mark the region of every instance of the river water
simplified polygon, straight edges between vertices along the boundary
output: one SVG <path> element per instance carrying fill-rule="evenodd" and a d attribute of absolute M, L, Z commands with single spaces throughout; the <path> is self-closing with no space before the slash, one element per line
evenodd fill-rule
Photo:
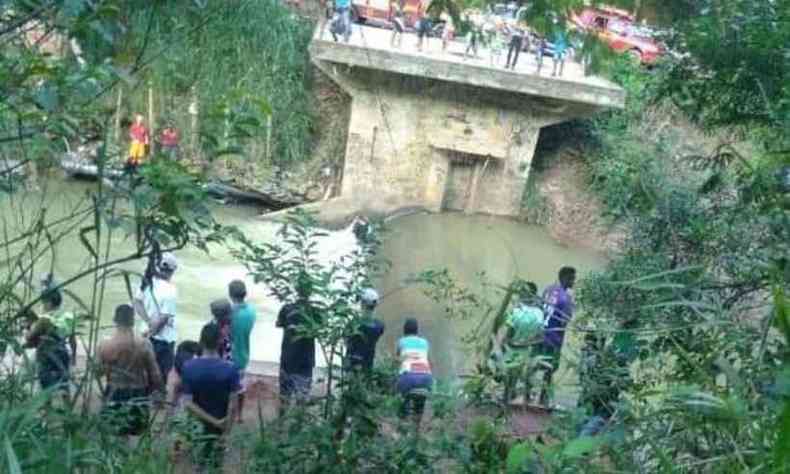
<path fill-rule="evenodd" d="M 433 358 L 439 376 L 464 371 L 469 367 L 468 358 L 457 338 L 471 323 L 445 320 L 440 308 L 423 296 L 420 289 L 406 285 L 405 281 L 413 274 L 423 270 L 448 268 L 461 284 L 476 286 L 481 270 L 491 282 L 506 284 L 516 275 L 534 281 L 542 288 L 553 281 L 559 266 L 575 265 L 582 274 L 603 264 L 603 257 L 588 251 L 564 247 L 550 238 L 544 229 L 501 218 L 453 214 L 424 214 L 401 217 L 388 222 L 380 255 L 391 262 L 391 269 L 378 284 L 382 298 L 379 313 L 387 326 L 384 339 L 379 346 L 380 353 L 391 353 L 401 332 L 404 319 L 411 315 L 418 317 L 422 331 L 432 344 Z M 273 326 L 280 305 L 263 287 L 252 282 L 242 265 L 235 261 L 226 248 L 216 245 L 207 253 L 194 249 L 178 251 L 179 269 L 174 278 L 179 292 L 177 328 L 180 339 L 197 339 L 202 325 L 211 318 L 207 307 L 211 300 L 226 296 L 226 283 L 235 278 L 244 279 L 259 316 L 253 333 L 252 358 L 259 361 L 278 361 L 281 332 Z M 31 222 L 39 208 L 46 207 L 48 222 L 64 215 L 80 203 L 84 203 L 88 192 L 95 188 L 95 184 L 76 181 L 49 180 L 38 190 L 0 196 L 0 215 L 4 232 L 11 235 Z M 277 224 L 261 221 L 257 208 L 242 206 L 225 206 L 213 205 L 214 217 L 223 224 L 235 226 L 254 239 L 265 242 L 275 239 Z M 58 243 L 55 255 L 44 257 L 36 268 L 37 274 L 45 274 L 52 262 L 56 277 L 64 278 L 86 268 L 90 254 L 74 234 Z M 357 243 L 350 228 L 332 232 L 319 247 L 321 258 L 328 261 L 352 250 Z M 108 281 L 101 319 L 109 326 L 113 307 L 129 300 L 122 278 Z M 118 232 L 112 243 L 111 256 L 118 257 L 132 253 L 135 244 Z M 91 296 L 92 279 L 83 279 L 69 288 L 85 300 Z M 131 262 L 123 267 L 142 273 L 146 262 Z"/>

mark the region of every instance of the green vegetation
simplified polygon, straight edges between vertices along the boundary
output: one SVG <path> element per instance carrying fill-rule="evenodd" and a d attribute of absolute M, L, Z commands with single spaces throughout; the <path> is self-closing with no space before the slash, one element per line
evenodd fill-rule
<path fill-rule="evenodd" d="M 479 368 L 464 387 L 442 386 L 431 399 L 432 420 L 421 433 L 396 418 L 397 400 L 389 394 L 394 368 L 384 363 L 366 385 L 330 364 L 329 378 L 339 382 L 318 407 L 296 408 L 271 425 L 262 418 L 254 430 L 240 431 L 231 441 L 248 457 L 238 471 L 261 472 L 713 472 L 790 473 L 790 321 L 788 313 L 790 236 L 788 90 L 788 4 L 755 0 L 663 1 L 659 14 L 674 9 L 669 45 L 689 55 L 669 58 L 648 72 L 624 60 L 604 63 L 608 74 L 630 92 L 627 108 L 587 122 L 592 134 L 591 186 L 603 199 L 608 217 L 629 229 L 629 238 L 605 270 L 579 283 L 578 300 L 583 313 L 571 329 L 586 334 L 580 407 L 553 417 L 544 440 L 514 439 L 507 424 L 514 411 L 501 401 L 503 366 L 488 364 L 489 338 L 501 325 L 519 281 L 502 288 L 483 282 L 481 294 L 458 286 L 447 272 L 427 271 L 416 280 L 455 317 L 481 321 L 466 339 L 482 358 Z M 307 159 L 312 125 L 305 51 L 311 27 L 272 0 L 212 2 L 85 1 L 53 2 L 24 0 L 0 6 L 0 156 L 32 174 L 43 171 L 69 145 L 89 138 L 101 142 L 97 161 L 101 169 L 115 160 L 117 101 L 121 96 L 121 115 L 147 108 L 150 88 L 158 118 L 171 118 L 185 131 L 194 125 L 187 108 L 197 106 L 195 145 L 187 144 L 193 156 L 213 161 L 224 156 L 230 169 L 249 159 L 257 168 Z M 85 264 L 77 274 L 60 276 L 60 286 L 87 279 L 94 287 L 89 299 L 74 301 L 86 323 L 79 336 L 87 354 L 94 354 L 106 281 L 128 275 L 121 264 L 150 258 L 160 249 L 201 248 L 236 237 L 237 254 L 256 277 L 277 290 L 283 300 L 292 300 L 295 284 L 306 279 L 320 300 L 315 306 L 332 323 L 311 328 L 330 362 L 337 360 L 342 340 L 357 331 L 354 296 L 375 270 L 370 247 L 329 268 L 317 263 L 314 246 L 323 237 L 308 214 L 291 214 L 280 245 L 260 243 L 217 224 L 206 208 L 201 176 L 185 165 L 163 161 L 144 168 L 140 185 L 109 188 L 102 181 L 66 216 L 54 222 L 43 204 L 2 191 L 16 213 L 2 222 L 3 275 L 0 279 L 0 345 L 21 356 L 20 336 L 39 299 L 36 281 L 66 236 L 79 236 Z M 174 472 L 170 456 L 176 438 L 188 439 L 190 426 L 175 425 L 166 436 L 151 430 L 132 451 L 120 443 L 94 408 L 101 388 L 90 356 L 69 400 L 37 390 L 30 367 L 5 369 L 0 376 L 0 468 L 4 472 Z M 700 126 L 717 144 L 706 153 L 686 153 L 686 137 L 663 123 L 667 118 Z M 602 404 L 611 416 L 598 437 L 580 436 L 579 428 Z M 552 13 L 565 14 L 570 2 L 538 2 L 529 14 L 547 21 Z M 137 244 L 126 256 L 111 253 L 112 235 L 123 235 Z M 64 42 L 33 45 L 30 33 L 55 32 Z"/>
<path fill-rule="evenodd" d="M 631 236 L 617 259 L 603 272 L 582 283 L 578 299 L 586 314 L 580 327 L 606 335 L 602 343 L 612 350 L 624 336 L 631 367 L 624 375 L 615 359 L 583 388 L 595 394 L 616 382 L 622 386 L 613 433 L 604 449 L 612 463 L 625 471 L 640 466 L 654 472 L 786 472 L 790 467 L 778 442 L 787 436 L 785 385 L 788 343 L 783 321 L 790 274 L 787 261 L 790 227 L 788 190 L 781 177 L 790 162 L 788 152 L 782 148 L 789 135 L 782 115 L 777 113 L 786 91 L 776 83 L 781 74 L 763 82 L 764 54 L 774 54 L 754 38 L 778 11 L 768 14 L 753 2 L 746 2 L 763 16 L 741 16 L 740 7 L 716 9 L 677 24 L 693 58 L 668 62 L 649 75 L 621 63 L 614 76 L 630 93 L 627 109 L 593 122 L 599 148 L 592 162 L 593 188 L 599 192 L 610 215 L 631 228 Z M 656 116 L 695 121 L 713 135 L 739 131 L 740 143 L 722 140 L 706 155 L 683 155 L 683 143 L 670 127 L 660 128 Z M 736 19 L 748 40 L 737 39 L 739 63 L 712 51 L 727 51 L 731 32 L 718 26 Z M 779 26 L 760 40 L 772 42 L 788 32 Z M 787 61 L 777 60 L 772 69 L 778 73 Z M 749 88 L 738 80 L 744 75 L 751 77 Z"/>
<path fill-rule="evenodd" d="M 299 162 L 309 159 L 312 120 L 309 102 L 310 87 L 307 47 L 312 31 L 311 23 L 296 16 L 275 0 L 252 1 L 234 0 L 198 8 L 193 1 L 151 3 L 147 8 L 138 10 L 130 20 L 130 27 L 136 31 L 150 30 L 150 41 L 141 59 L 148 64 L 141 80 L 143 85 L 152 87 L 160 103 L 162 116 L 176 118 L 182 130 L 190 130 L 188 107 L 193 99 L 197 101 L 201 115 L 201 151 L 209 156 L 243 155 L 257 167 Z M 147 110 L 147 98 L 144 86 L 131 93 L 130 110 Z M 246 171 L 250 166 L 229 164 Z M 144 44 L 137 44 L 135 50 L 140 51 Z M 146 41 L 137 34 L 136 41 Z"/>

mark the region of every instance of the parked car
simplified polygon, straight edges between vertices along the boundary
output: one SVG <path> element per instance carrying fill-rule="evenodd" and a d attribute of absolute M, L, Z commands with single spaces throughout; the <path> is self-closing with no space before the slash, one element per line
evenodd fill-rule
<path fill-rule="evenodd" d="M 606 7 L 594 8 L 590 7 L 584 9 L 579 13 L 572 15 L 570 19 L 572 26 L 586 32 L 594 34 L 615 51 L 632 55 L 637 60 L 646 65 L 653 65 L 665 52 L 665 48 L 649 34 L 649 29 L 636 24 L 633 15 L 623 10 Z"/>

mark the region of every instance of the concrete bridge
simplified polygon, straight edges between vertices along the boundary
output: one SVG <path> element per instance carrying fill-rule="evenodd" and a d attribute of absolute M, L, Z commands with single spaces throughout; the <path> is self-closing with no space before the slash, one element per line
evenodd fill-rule
<path fill-rule="evenodd" d="M 539 76 L 534 55 L 522 53 L 516 70 L 505 70 L 503 65 L 491 66 L 488 51 L 482 51 L 482 59 L 463 59 L 463 43 L 454 43 L 443 53 L 439 39 L 432 39 L 422 53 L 416 50 L 416 35 L 406 34 L 399 49 L 390 48 L 390 30 L 355 25 L 350 43 L 334 42 L 327 28 L 317 27 L 310 48 L 312 61 L 352 97 L 341 197 L 351 212 L 370 211 L 386 213 L 404 207 L 423 207 L 433 211 L 451 210 L 498 215 L 518 215 L 541 128 L 578 117 L 588 116 L 604 108 L 623 108 L 626 95 L 621 88 L 600 78 L 584 76 L 582 66 L 567 60 L 562 78 L 551 77 L 551 58 L 546 59 Z"/>

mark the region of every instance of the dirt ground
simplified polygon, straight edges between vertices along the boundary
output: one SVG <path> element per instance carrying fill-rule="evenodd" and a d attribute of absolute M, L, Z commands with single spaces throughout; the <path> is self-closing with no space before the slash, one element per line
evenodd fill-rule
<path fill-rule="evenodd" d="M 257 431 L 261 420 L 266 423 L 276 420 L 279 407 L 277 376 L 253 375 L 247 391 L 242 423 L 233 427 L 234 437 L 240 433 Z M 543 408 L 531 406 L 511 406 L 510 425 L 510 435 L 516 438 L 531 438 L 543 432 L 550 419 L 550 413 Z M 243 472 L 251 453 L 238 449 L 231 448 L 226 452 L 223 473 L 232 474 Z M 176 446 L 173 450 L 173 460 L 177 474 L 199 472 L 191 460 L 185 448 L 180 449 Z M 459 419 L 462 431 L 466 425 L 476 418 L 488 416 L 484 411 L 470 408 L 464 410 Z M 430 404 L 427 405 L 422 427 L 423 432 L 429 433 L 434 427 Z M 386 424 L 380 427 L 385 436 L 397 436 L 395 428 Z M 314 396 L 320 396 L 326 387 L 318 384 L 314 390 Z"/>
<path fill-rule="evenodd" d="M 621 247 L 627 232 L 621 227 L 613 226 L 602 218 L 603 205 L 589 187 L 589 173 L 588 166 L 585 162 L 580 148 L 573 146 L 550 148 L 537 157 L 539 161 L 533 169 L 533 178 L 536 188 L 546 207 L 547 220 L 544 224 L 552 237 L 567 246 L 582 247 L 605 253 L 615 251 Z"/>

